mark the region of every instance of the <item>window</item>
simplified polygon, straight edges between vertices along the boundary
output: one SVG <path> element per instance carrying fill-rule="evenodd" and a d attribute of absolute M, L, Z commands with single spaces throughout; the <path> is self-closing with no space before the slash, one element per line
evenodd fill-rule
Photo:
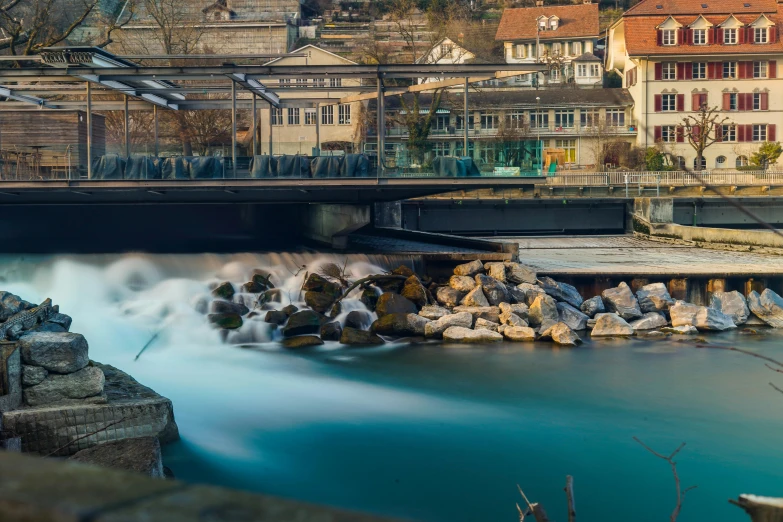
<path fill-rule="evenodd" d="M 459 130 L 464 130 L 464 117 L 460 115 L 459 114 L 456 118 L 456 129 Z M 474 127 L 474 118 L 471 114 L 468 119 L 468 129 L 473 129 Z"/>
<path fill-rule="evenodd" d="M 555 110 L 555 126 L 558 128 L 574 128 L 574 110 Z"/>
<path fill-rule="evenodd" d="M 600 69 L 600 65 L 598 64 L 591 64 L 591 76 L 593 77 L 597 77 L 601 76 Z"/>
<path fill-rule="evenodd" d="M 749 164 L 748 158 L 745 156 L 741 155 L 736 158 L 736 167 L 747 167 Z"/>
<path fill-rule="evenodd" d="M 450 119 L 448 115 L 437 115 L 432 121 L 431 128 L 432 130 L 443 131 L 447 130 L 449 123 Z"/>
<path fill-rule="evenodd" d="M 587 64 L 583 64 L 579 63 L 581 64 L 577 64 L 577 76 L 580 77 L 587 77 L 588 73 L 588 69 Z"/>
<path fill-rule="evenodd" d="M 457 157 L 465 156 L 464 151 L 464 144 L 463 140 L 456 141 L 455 154 Z M 468 146 L 468 150 L 467 157 L 474 157 L 475 149 L 475 141 L 469 141 Z"/>
<path fill-rule="evenodd" d="M 662 76 L 663 80 L 676 80 L 677 76 L 676 63 L 674 62 L 664 62 L 662 65 Z"/>
<path fill-rule="evenodd" d="M 330 77 L 329 82 L 330 87 L 341 87 L 342 85 L 342 79 L 340 78 L 331 78 Z"/>
<path fill-rule="evenodd" d="M 695 170 L 702 170 L 706 169 L 707 165 L 706 159 L 702 156 L 701 158 L 694 158 L 693 164 Z M 701 161 L 698 160 L 701 159 Z"/>
<path fill-rule="evenodd" d="M 676 141 L 676 127 L 672 125 L 661 126 L 661 142 L 671 143 Z"/>
<path fill-rule="evenodd" d="M 515 48 L 515 57 L 519 59 L 522 59 L 526 57 L 526 50 L 527 46 L 523 44 L 517 44 Z"/>
<path fill-rule="evenodd" d="M 721 125 L 721 141 L 726 142 L 736 142 L 736 125 Z"/>
<path fill-rule="evenodd" d="M 556 55 L 558 55 L 562 54 L 562 47 L 561 43 L 557 42 L 556 42 L 552 44 L 552 53 Z"/>
<path fill-rule="evenodd" d="M 722 75 L 723 79 L 736 79 L 737 75 L 737 62 L 723 62 L 723 70 Z"/>
<path fill-rule="evenodd" d="M 302 78 L 300 78 L 295 80 L 297 87 L 303 87 L 307 85 L 308 81 L 309 80 Z"/>
<path fill-rule="evenodd" d="M 334 125 L 334 105 L 327 105 L 322 107 L 321 108 L 321 125 Z"/>
<path fill-rule="evenodd" d="M 313 83 L 315 87 L 321 87 L 321 88 L 325 87 L 326 83 L 326 80 L 323 78 L 313 79 Z"/>
<path fill-rule="evenodd" d="M 451 44 L 442 44 L 440 48 L 440 56 L 443 57 L 449 56 L 449 58 L 452 54 L 453 48 Z"/>
<path fill-rule="evenodd" d="M 272 108 L 271 113 L 271 124 L 277 126 L 283 125 L 283 113 L 282 108 Z"/>
<path fill-rule="evenodd" d="M 753 105 L 752 110 L 756 111 L 758 110 L 762 110 L 762 106 L 761 101 L 762 96 L 761 93 L 753 93 Z"/>
<path fill-rule="evenodd" d="M 768 78 L 768 62 L 764 61 L 757 61 L 753 63 L 753 78 Z"/>
<path fill-rule="evenodd" d="M 572 45 L 573 55 L 575 56 L 579 56 L 583 53 L 581 53 L 582 46 L 581 42 L 573 42 Z"/>
<path fill-rule="evenodd" d="M 716 168 L 725 168 L 725 165 L 727 161 L 726 157 L 721 155 L 716 158 Z"/>
<path fill-rule="evenodd" d="M 435 142 L 432 147 L 433 155 L 436 157 L 450 156 L 450 142 Z"/>
<path fill-rule="evenodd" d="M 738 94 L 736 93 L 730 93 L 729 96 L 729 110 L 738 110 Z"/>
<path fill-rule="evenodd" d="M 550 81 L 557 82 L 555 81 L 560 81 L 561 73 L 559 69 L 555 68 L 550 71 Z"/>
<path fill-rule="evenodd" d="M 737 29 L 733 28 L 724 28 L 723 31 L 723 44 L 737 44 Z"/>
<path fill-rule="evenodd" d="M 491 143 L 482 143 L 480 151 L 480 158 L 483 163 L 494 164 L 496 155 L 495 144 Z"/>
<path fill-rule="evenodd" d="M 607 109 L 606 114 L 606 122 L 608 126 L 615 127 L 625 127 L 625 113 L 624 109 Z"/>
<path fill-rule="evenodd" d="M 338 105 L 338 125 L 351 125 L 351 105 Z"/>
<path fill-rule="evenodd" d="M 752 141 L 758 142 L 762 142 L 767 141 L 767 124 L 754 124 L 752 127 Z"/>
<path fill-rule="evenodd" d="M 305 108 L 304 111 L 305 121 L 305 125 L 317 125 L 317 114 L 316 109 L 312 108 Z"/>
<path fill-rule="evenodd" d="M 482 112 L 480 116 L 481 129 L 494 129 L 498 128 L 499 124 L 499 117 L 497 114 L 489 113 Z"/>
<path fill-rule="evenodd" d="M 692 65 L 692 79 L 707 79 L 707 64 L 704 62 L 694 62 Z"/>
<path fill-rule="evenodd" d="M 289 78 L 283 78 L 279 79 L 279 85 L 282 87 L 290 86 L 292 82 L 293 81 Z"/>
<path fill-rule="evenodd" d="M 694 29 L 693 32 L 693 45 L 706 45 L 707 43 L 706 33 L 706 29 Z"/>
<path fill-rule="evenodd" d="M 524 128 L 524 123 L 525 121 L 523 112 L 511 112 L 506 114 L 506 124 L 508 128 L 515 129 Z"/>
<path fill-rule="evenodd" d="M 665 112 L 668 111 L 676 111 L 676 94 L 663 94 L 661 98 L 662 103 L 661 110 Z"/>
<path fill-rule="evenodd" d="M 596 127 L 599 125 L 599 111 L 594 109 L 584 110 L 584 109 L 580 111 L 580 120 L 581 126 L 589 128 Z"/>
<path fill-rule="evenodd" d="M 559 140 L 555 140 L 555 147 L 559 149 L 563 149 L 565 152 L 565 163 L 576 163 L 576 140 L 561 140 L 557 139 Z"/>
<path fill-rule="evenodd" d="M 768 28 L 754 28 L 754 43 L 763 44 L 768 42 Z"/>
<path fill-rule="evenodd" d="M 531 126 L 535 128 L 541 127 L 542 128 L 548 128 L 549 124 L 549 115 L 548 111 L 543 111 L 539 113 L 537 112 L 530 112 L 530 118 Z"/>
<path fill-rule="evenodd" d="M 287 108 L 288 121 L 288 125 L 300 125 L 300 108 Z"/>
<path fill-rule="evenodd" d="M 676 45 L 676 31 L 672 29 L 666 29 L 662 31 L 662 44 L 665 46 L 672 46 Z"/>

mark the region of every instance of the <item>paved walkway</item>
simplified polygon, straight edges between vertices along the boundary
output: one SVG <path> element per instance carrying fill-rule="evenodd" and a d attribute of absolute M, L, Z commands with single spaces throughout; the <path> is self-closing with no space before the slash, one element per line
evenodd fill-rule
<path fill-rule="evenodd" d="M 712 276 L 720 277 L 741 276 L 783 276 L 783 256 L 745 252 L 731 252 L 668 244 L 638 239 L 631 236 L 579 236 L 575 237 L 541 237 L 507 238 L 502 240 L 517 242 L 520 246 L 520 260 L 547 275 L 603 275 L 608 276 L 623 275 Z"/>

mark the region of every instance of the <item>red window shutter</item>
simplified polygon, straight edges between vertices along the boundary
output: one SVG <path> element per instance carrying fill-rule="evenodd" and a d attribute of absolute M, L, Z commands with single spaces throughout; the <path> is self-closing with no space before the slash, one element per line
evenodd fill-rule
<path fill-rule="evenodd" d="M 746 39 L 746 29 L 743 27 L 741 27 L 737 29 L 737 38 L 738 44 L 741 44 L 745 43 Z"/>
<path fill-rule="evenodd" d="M 776 43 L 777 41 L 778 34 L 777 27 L 773 26 L 768 29 L 769 34 L 768 35 L 769 44 L 770 43 Z"/>
<path fill-rule="evenodd" d="M 746 141 L 745 136 L 745 126 L 743 125 L 737 125 L 736 127 L 737 139 L 738 142 L 744 142 Z"/>
<path fill-rule="evenodd" d="M 776 141 L 776 125 L 774 124 L 769 124 L 767 127 L 767 141 L 773 142 Z"/>
<path fill-rule="evenodd" d="M 685 95 L 683 94 L 677 94 L 676 97 L 676 110 L 680 112 L 684 111 L 685 109 Z"/>
<path fill-rule="evenodd" d="M 738 100 L 738 104 L 737 108 L 739 111 L 743 111 L 747 110 L 746 99 L 746 98 L 745 94 L 741 93 L 737 96 Z"/>
<path fill-rule="evenodd" d="M 708 62 L 708 75 L 709 79 L 719 79 L 720 70 L 721 66 L 721 62 Z"/>
<path fill-rule="evenodd" d="M 753 139 L 753 125 L 751 124 L 747 124 L 749 125 L 744 125 L 745 129 L 745 133 L 746 141 L 752 141 Z"/>
<path fill-rule="evenodd" d="M 723 141 L 723 126 L 721 125 L 716 125 L 715 128 L 716 141 L 721 142 Z"/>
<path fill-rule="evenodd" d="M 711 44 L 715 43 L 715 41 L 714 28 L 707 28 L 706 31 L 707 44 Z"/>
<path fill-rule="evenodd" d="M 657 32 L 657 44 L 658 46 L 662 46 L 662 32 L 663 31 L 659 30 Z"/>
<path fill-rule="evenodd" d="M 691 29 L 686 29 L 686 36 L 687 40 L 686 41 L 688 45 L 692 45 L 693 43 L 693 30 Z"/>
<path fill-rule="evenodd" d="M 692 96 L 692 111 L 698 111 L 700 107 L 701 103 L 701 95 L 699 94 L 694 93 Z"/>
<path fill-rule="evenodd" d="M 701 127 L 697 125 L 695 126 L 693 126 L 691 132 L 694 139 L 698 139 L 701 133 Z"/>
<path fill-rule="evenodd" d="M 723 110 L 726 111 L 731 110 L 730 107 L 731 97 L 730 93 L 723 93 Z"/>
<path fill-rule="evenodd" d="M 693 79 L 693 63 L 691 62 L 687 62 L 684 67 L 685 71 L 684 79 Z"/>
<path fill-rule="evenodd" d="M 753 110 L 753 93 L 746 93 L 745 95 L 746 99 L 745 103 L 747 111 L 748 110 Z"/>
<path fill-rule="evenodd" d="M 677 72 L 677 80 L 682 80 L 686 79 L 685 67 L 685 63 L 683 62 L 678 62 L 676 66 Z"/>
<path fill-rule="evenodd" d="M 768 110 L 768 93 L 764 92 L 760 94 L 760 109 L 763 110 Z"/>
<path fill-rule="evenodd" d="M 748 77 L 748 72 L 747 63 L 749 62 L 738 62 L 738 69 L 739 67 L 738 75 L 740 79 L 747 79 Z"/>
<path fill-rule="evenodd" d="M 719 28 L 716 29 L 717 41 L 722 44 L 725 43 L 724 40 L 724 33 L 723 29 Z"/>
<path fill-rule="evenodd" d="M 708 104 L 708 94 L 704 93 L 700 95 L 700 106 L 703 105 L 707 106 Z"/>
<path fill-rule="evenodd" d="M 751 61 L 747 61 L 745 62 L 744 62 L 746 70 L 745 77 L 748 78 L 752 78 L 753 76 L 753 62 Z"/>
<path fill-rule="evenodd" d="M 654 141 L 657 142 L 661 141 L 662 137 L 662 127 L 660 126 L 655 126 L 654 129 Z"/>
<path fill-rule="evenodd" d="M 771 78 L 776 78 L 776 63 L 778 63 L 774 60 L 770 60 L 768 63 L 768 77 Z"/>
<path fill-rule="evenodd" d="M 661 112 L 662 108 L 662 95 L 658 94 L 654 96 L 654 111 L 657 112 Z"/>
<path fill-rule="evenodd" d="M 685 28 L 681 28 L 679 32 L 678 39 L 678 44 L 682 45 L 687 44 L 690 31 L 689 29 Z"/>
<path fill-rule="evenodd" d="M 677 126 L 676 129 L 676 142 L 680 143 L 684 142 L 684 130 L 682 126 Z"/>
<path fill-rule="evenodd" d="M 655 80 L 661 80 L 662 78 L 662 63 L 655 63 L 655 67 L 654 72 L 655 76 Z"/>

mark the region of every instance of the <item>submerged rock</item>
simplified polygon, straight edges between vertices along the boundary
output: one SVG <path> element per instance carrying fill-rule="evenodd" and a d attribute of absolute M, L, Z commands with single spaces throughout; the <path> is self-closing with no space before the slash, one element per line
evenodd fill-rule
<path fill-rule="evenodd" d="M 642 287 L 636 293 L 640 309 L 643 313 L 652 312 L 659 312 L 668 310 L 670 306 L 674 304 L 675 300 L 671 297 L 665 284 L 661 283 L 652 283 Z"/>
<path fill-rule="evenodd" d="M 388 314 L 403 313 L 417 314 L 418 310 L 415 304 L 406 298 L 400 295 L 392 293 L 384 293 L 379 298 L 376 307 L 376 313 L 379 319 Z"/>
<path fill-rule="evenodd" d="M 61 333 L 43 332 L 33 332 L 21 337 L 18 344 L 22 362 L 27 365 L 42 367 L 50 372 L 65 374 L 75 372 L 87 366 L 89 361 L 88 352 L 88 343 L 82 334 L 65 332 Z"/>
<path fill-rule="evenodd" d="M 405 336 L 424 335 L 426 326 L 430 321 L 416 314 L 410 313 L 394 313 L 392 314 L 387 314 L 380 318 L 372 324 L 371 331 L 376 334 L 401 337 Z"/>
<path fill-rule="evenodd" d="M 210 305 L 209 312 L 213 314 L 237 314 L 241 316 L 248 314 L 250 310 L 244 304 L 220 300 L 214 300 Z"/>
<path fill-rule="evenodd" d="M 436 291 L 436 300 L 441 304 L 447 307 L 453 307 L 458 306 L 461 301 L 465 297 L 466 293 L 454 289 L 450 287 L 439 287 Z"/>
<path fill-rule="evenodd" d="M 425 336 L 429 338 L 440 338 L 447 329 L 453 326 L 458 326 L 466 328 L 469 328 L 473 325 L 474 321 L 473 315 L 467 312 L 460 312 L 442 317 L 425 325 Z"/>
<path fill-rule="evenodd" d="M 342 334 L 342 327 L 338 321 L 332 321 L 334 322 L 329 322 L 322 325 L 320 333 L 321 339 L 327 341 L 339 341 Z"/>
<path fill-rule="evenodd" d="M 558 301 L 565 302 L 576 308 L 580 307 L 583 301 L 581 296 L 574 286 L 564 283 L 558 282 L 548 277 L 542 277 L 540 280 L 540 285 L 546 293 Z"/>
<path fill-rule="evenodd" d="M 234 330 L 240 328 L 243 324 L 243 319 L 239 314 L 229 313 L 222 314 L 209 314 L 208 317 L 210 323 L 217 327 L 227 330 Z"/>
<path fill-rule="evenodd" d="M 507 326 L 502 331 L 503 336 L 508 340 L 514 342 L 532 342 L 536 340 L 536 331 L 529 327 Z"/>
<path fill-rule="evenodd" d="M 541 339 L 550 339 L 557 344 L 565 346 L 576 346 L 582 342 L 578 335 L 566 324 L 562 322 L 558 322 L 548 328 L 548 329 L 541 333 Z"/>
<path fill-rule="evenodd" d="M 634 331 L 647 330 L 652 330 L 667 326 L 668 324 L 667 319 L 657 312 L 646 312 L 642 318 L 631 322 L 630 325 Z"/>
<path fill-rule="evenodd" d="M 621 317 L 614 313 L 604 313 L 595 315 L 596 322 L 591 332 L 591 337 L 617 337 L 630 336 L 634 335 L 634 328 Z"/>
<path fill-rule="evenodd" d="M 676 334 L 683 335 L 693 335 L 698 333 L 698 329 L 691 325 L 683 325 L 685 326 L 667 327 L 661 328 L 661 332 L 666 333 Z"/>
<path fill-rule="evenodd" d="M 455 275 L 450 277 L 449 283 L 449 287 L 460 292 L 467 293 L 473 290 L 476 286 L 476 281 L 472 277 L 466 276 L 461 276 Z"/>
<path fill-rule="evenodd" d="M 282 332 L 285 337 L 292 337 L 301 335 L 316 334 L 320 333 L 321 323 L 321 318 L 316 312 L 308 310 L 304 310 L 292 314 Z"/>
<path fill-rule="evenodd" d="M 503 341 L 503 336 L 499 333 L 484 329 L 476 330 L 472 330 L 468 328 L 456 326 L 451 326 L 443 334 L 443 338 L 445 342 L 476 344 L 498 342 Z"/>
<path fill-rule="evenodd" d="M 476 282 L 482 289 L 487 301 L 490 306 L 495 306 L 508 301 L 508 296 L 505 284 L 502 282 L 492 277 L 484 275 L 477 275 L 475 278 Z"/>
<path fill-rule="evenodd" d="M 361 346 L 380 345 L 386 343 L 383 339 L 374 333 L 350 327 L 347 327 L 343 329 L 340 341 L 341 344 L 355 346 Z"/>
<path fill-rule="evenodd" d="M 753 314 L 770 326 L 776 328 L 783 328 L 783 298 L 767 287 L 760 295 L 753 290 L 748 296 L 748 305 Z"/>
<path fill-rule="evenodd" d="M 452 313 L 446 308 L 435 305 L 428 305 L 423 307 L 419 314 L 421 316 L 427 319 L 432 320 L 436 320 Z"/>
<path fill-rule="evenodd" d="M 286 338 L 281 342 L 285 348 L 294 349 L 322 345 L 324 344 L 323 340 L 317 336 L 313 335 L 305 335 L 303 336 L 299 336 Z"/>
<path fill-rule="evenodd" d="M 528 320 L 531 326 L 539 326 L 547 324 L 553 324 L 559 322 L 559 315 L 556 301 L 550 296 L 545 294 L 537 296 L 529 308 Z"/>
<path fill-rule="evenodd" d="M 630 288 L 625 282 L 621 282 L 617 287 L 605 290 L 601 296 L 608 312 L 615 312 L 626 321 L 641 318 L 642 314 L 638 301 L 634 296 Z"/>
<path fill-rule="evenodd" d="M 363 330 L 365 330 L 369 328 L 373 322 L 372 316 L 369 312 L 362 310 L 355 310 L 348 313 L 345 320 L 345 326 Z"/>
<path fill-rule="evenodd" d="M 100 368 L 93 366 L 88 366 L 76 372 L 65 375 L 51 374 L 39 384 L 25 389 L 23 393 L 25 402 L 28 406 L 35 406 L 50 405 L 98 396 L 102 393 L 105 381 L 104 373 Z"/>
<path fill-rule="evenodd" d="M 102 467 L 137 473 L 153 478 L 165 478 L 160 443 L 157 437 L 153 436 L 144 437 L 105 442 L 91 448 L 82 450 L 71 456 L 69 460 Z"/>
<path fill-rule="evenodd" d="M 559 314 L 559 320 L 569 326 L 573 330 L 577 331 L 586 329 L 589 317 L 578 309 L 567 302 L 558 302 L 556 306 Z"/>
<path fill-rule="evenodd" d="M 474 277 L 476 275 L 484 272 L 484 267 L 483 263 L 479 260 L 475 260 L 468 263 L 462 264 L 455 267 L 453 274 L 455 275 Z"/>
<path fill-rule="evenodd" d="M 750 314 L 750 311 L 745 298 L 739 291 L 732 291 L 730 292 L 716 292 L 711 296 L 710 307 L 719 311 L 731 317 L 736 325 L 740 325 L 747 322 Z"/>

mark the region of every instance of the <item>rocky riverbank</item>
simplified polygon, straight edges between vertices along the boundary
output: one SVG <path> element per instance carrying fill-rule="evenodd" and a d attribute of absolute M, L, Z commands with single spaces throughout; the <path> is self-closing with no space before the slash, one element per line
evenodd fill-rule
<path fill-rule="evenodd" d="M 582 296 L 574 286 L 539 275 L 530 267 L 514 262 L 483 262 L 476 260 L 455 267 L 450 279 L 438 282 L 403 265 L 389 273 L 370 275 L 353 282 L 335 264 L 320 272 L 306 275 L 300 291 L 294 297 L 274 287 L 273 275 L 259 269 L 250 282 L 239 285 L 226 282 L 213 284 L 211 302 L 199 304 L 215 327 L 222 330 L 224 339 L 235 344 L 246 342 L 246 337 L 238 333 L 246 323 L 265 324 L 271 337 L 290 350 L 320 345 L 331 340 L 350 346 L 371 346 L 393 341 L 418 338 L 447 343 L 548 342 L 566 346 L 577 346 L 585 336 L 600 338 L 639 336 L 662 337 L 672 334 L 692 334 L 702 331 L 725 331 L 745 324 L 783 328 L 783 299 L 770 289 L 745 295 L 737 291 L 712 293 L 709 307 L 673 299 L 664 283 L 650 283 L 633 289 L 624 282 L 595 296 Z M 354 309 L 344 310 L 349 301 Z"/>

